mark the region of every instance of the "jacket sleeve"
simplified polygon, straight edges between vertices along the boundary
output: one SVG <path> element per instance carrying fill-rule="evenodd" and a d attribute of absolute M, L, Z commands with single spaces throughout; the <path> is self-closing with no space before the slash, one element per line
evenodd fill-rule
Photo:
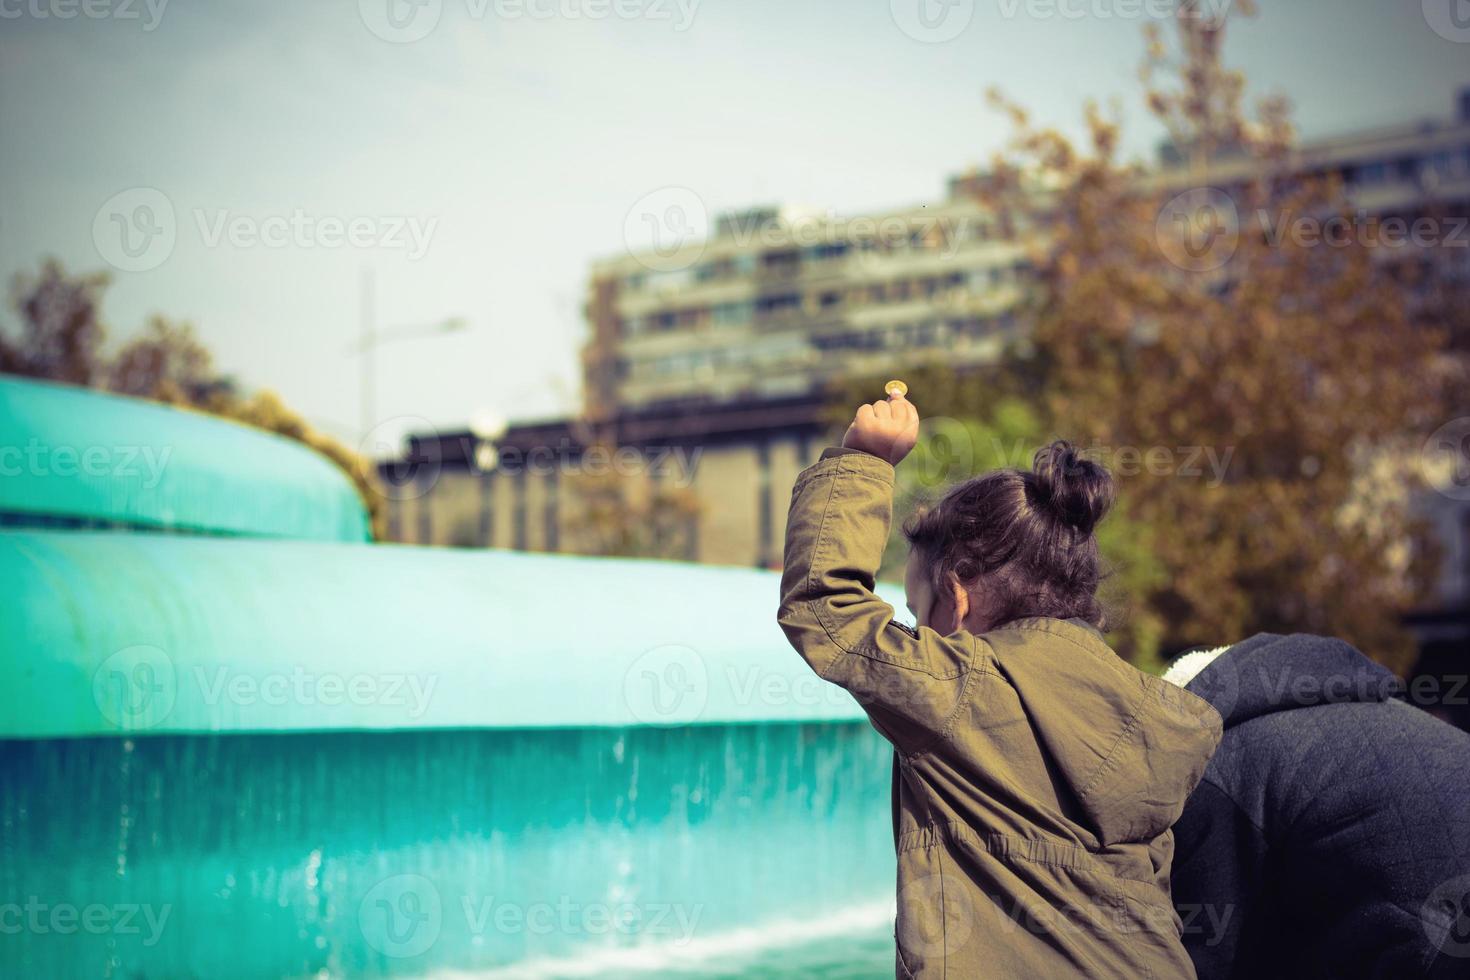
<path fill-rule="evenodd" d="M 876 727 L 899 751 L 911 754 L 925 750 L 941 737 L 961 698 L 974 664 L 977 639 L 963 631 L 947 638 L 926 627 L 914 630 L 894 621 L 894 609 L 874 593 L 875 579 L 891 525 L 894 470 L 886 461 L 858 451 L 828 449 L 820 461 L 802 473 L 794 486 L 787 528 L 778 620 L 791 644 L 819 676 L 848 690 L 861 703 Z"/>

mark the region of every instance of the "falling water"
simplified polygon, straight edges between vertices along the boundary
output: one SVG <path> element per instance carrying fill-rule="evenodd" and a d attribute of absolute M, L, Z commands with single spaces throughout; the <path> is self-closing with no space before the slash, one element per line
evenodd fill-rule
<path fill-rule="evenodd" d="M 0 741 L 0 901 L 0 976 L 204 977 L 494 975 L 508 968 L 575 975 L 587 963 L 692 972 L 811 934 L 873 928 L 892 899 L 893 863 L 888 804 L 891 751 L 864 723 L 693 726 L 676 728 L 350 732 Z"/>

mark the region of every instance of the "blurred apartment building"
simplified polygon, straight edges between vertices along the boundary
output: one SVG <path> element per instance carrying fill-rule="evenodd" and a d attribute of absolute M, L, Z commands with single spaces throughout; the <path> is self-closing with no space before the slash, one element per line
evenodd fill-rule
<path fill-rule="evenodd" d="M 710 237 L 655 257 L 627 254 L 598 263 L 592 269 L 586 308 L 591 336 L 584 351 L 584 409 L 580 418 L 513 428 L 496 438 L 494 451 L 469 431 L 413 441 L 409 456 L 439 470 L 432 490 L 419 497 L 410 487 L 390 513 L 393 537 L 408 541 L 578 551 L 574 480 L 599 467 L 569 465 L 552 474 L 526 472 L 518 457 L 539 447 L 542 459 L 595 444 L 621 448 L 627 455 L 614 469 L 627 478 L 634 501 L 685 490 L 698 504 L 687 531 L 661 553 L 703 562 L 771 567 L 778 563 L 788 494 L 798 472 L 818 455 L 832 437 L 825 396 L 830 382 L 862 373 L 877 375 L 925 357 L 966 369 L 994 361 L 1012 332 L 1027 266 L 1020 247 L 1001 240 L 990 217 L 958 183 L 947 200 L 881 214 L 846 218 L 788 209 L 754 209 L 720 216 Z M 565 512 L 554 516 L 544 510 L 554 504 Z"/>
<path fill-rule="evenodd" d="M 593 266 L 587 312 L 591 336 L 584 352 L 585 413 L 594 422 L 653 411 L 718 411 L 722 406 L 817 397 L 831 381 L 856 375 L 877 375 L 915 357 L 941 357 L 961 368 L 995 360 L 1008 333 L 1027 264 L 1017 245 L 1000 240 L 992 220 L 958 179 L 946 200 L 891 213 L 844 218 L 794 209 L 756 209 L 719 216 L 713 236 L 666 254 L 621 256 Z"/>
<path fill-rule="evenodd" d="M 787 498 L 795 477 L 836 435 L 824 398 L 829 383 L 842 378 L 895 374 L 917 359 L 938 359 L 959 369 L 984 367 L 1022 327 L 1015 314 L 1024 294 L 1028 265 L 1021 248 L 1001 236 L 973 190 L 982 176 L 972 173 L 953 178 L 945 199 L 889 212 L 838 219 L 824 213 L 763 207 L 717 217 L 708 236 L 672 247 L 609 258 L 591 267 L 586 304 L 589 337 L 583 353 L 584 407 L 580 417 L 512 427 L 503 433 L 449 432 L 414 439 L 405 458 L 389 465 L 403 498 L 389 509 L 390 536 L 403 541 L 555 551 L 606 550 L 606 542 L 589 543 L 579 526 L 578 484 L 591 468 L 545 461 L 577 459 L 591 445 L 620 448 L 626 456 L 616 469 L 631 491 L 632 507 L 655 507 L 661 495 L 680 494 L 693 511 L 673 518 L 688 525 L 654 551 L 710 564 L 773 566 L 778 562 Z M 1354 205 L 1377 216 L 1470 216 L 1470 95 L 1466 91 L 1452 120 L 1427 121 L 1308 142 L 1294 153 L 1291 166 L 1300 173 L 1339 175 Z M 1442 497 L 1425 503 L 1447 547 L 1441 615 L 1427 612 L 1421 629 L 1463 639 L 1470 596 L 1470 512 L 1464 502 Z M 1166 147 L 1151 180 L 1187 185 L 1179 155 Z M 1253 163 L 1212 165 L 1212 181 L 1247 180 Z"/>

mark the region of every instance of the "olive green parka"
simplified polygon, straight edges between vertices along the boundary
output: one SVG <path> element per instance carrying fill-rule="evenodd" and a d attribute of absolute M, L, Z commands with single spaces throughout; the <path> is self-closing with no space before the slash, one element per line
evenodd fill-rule
<path fill-rule="evenodd" d="M 1195 977 L 1168 889 L 1173 825 L 1218 743 L 1222 720 L 1205 701 L 1125 663 L 1085 622 L 1042 618 L 1015 621 L 982 635 L 915 630 L 894 621 L 894 610 L 872 591 L 891 523 L 894 470 L 887 462 L 862 452 L 829 449 L 794 485 L 787 529 L 779 620 L 791 644 L 821 677 L 851 692 L 895 749 L 893 806 L 898 864 L 897 975 L 931 978 L 1117 978 L 1123 980 Z"/>

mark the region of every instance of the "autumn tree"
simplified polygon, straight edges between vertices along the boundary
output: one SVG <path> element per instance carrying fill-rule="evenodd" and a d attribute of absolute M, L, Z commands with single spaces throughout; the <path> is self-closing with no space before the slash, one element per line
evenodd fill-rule
<path fill-rule="evenodd" d="M 382 494 L 375 489 L 370 465 L 352 450 L 316 430 L 271 391 L 243 394 L 233 379 L 217 371 L 210 353 L 198 340 L 191 325 L 154 316 L 143 329 L 114 349 L 108 343 L 108 332 L 101 318 L 101 300 L 109 281 L 105 273 L 71 276 L 56 260 L 46 260 L 37 274 L 17 276 L 12 285 L 12 305 L 19 318 L 19 328 L 0 332 L 0 372 L 94 387 L 226 417 L 300 441 L 328 457 L 351 477 L 372 518 L 375 534 L 382 534 Z"/>
<path fill-rule="evenodd" d="M 101 297 L 110 279 L 104 272 L 72 277 L 54 260 L 47 260 L 36 275 L 18 274 L 11 286 L 11 303 L 21 320 L 17 336 L 0 333 L 0 372 L 48 379 L 80 385 L 95 385 L 101 370 L 98 358 L 105 336 L 99 313 Z"/>
<path fill-rule="evenodd" d="M 1144 77 L 1149 108 L 1170 134 L 1170 165 L 1152 169 L 1120 158 L 1119 123 L 1093 106 L 1086 111 L 1087 139 L 1077 142 L 1034 124 L 1020 105 L 993 97 L 1015 122 L 1016 140 L 994 162 L 983 200 L 1030 251 L 1036 278 L 1025 345 L 1013 352 L 1004 374 L 1050 428 L 1089 448 L 1118 475 L 1126 518 L 1152 531 L 1152 550 L 1164 573 L 1139 599 L 1160 624 L 1165 647 L 1224 642 L 1261 630 L 1304 630 L 1342 636 L 1391 666 L 1404 668 L 1413 647 L 1398 618 L 1426 590 L 1433 557 L 1410 506 L 1422 436 L 1443 421 L 1449 362 L 1441 355 L 1444 331 L 1406 315 L 1403 294 L 1346 200 L 1337 173 L 1312 172 L 1295 156 L 1285 102 L 1271 98 L 1246 114 L 1244 80 L 1221 59 L 1227 21 L 1204 3 L 1181 2 L 1169 36 L 1151 33 Z"/>

